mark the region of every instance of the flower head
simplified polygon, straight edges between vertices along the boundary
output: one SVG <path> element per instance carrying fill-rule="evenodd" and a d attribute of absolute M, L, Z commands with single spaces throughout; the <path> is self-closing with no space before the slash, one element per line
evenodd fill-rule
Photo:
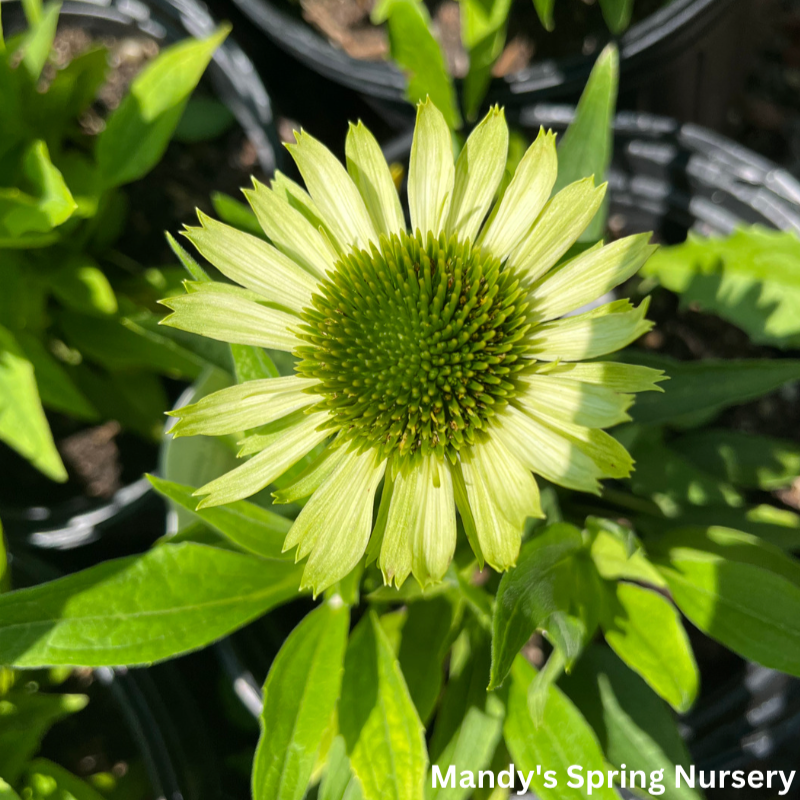
<path fill-rule="evenodd" d="M 557 172 L 555 137 L 542 130 L 495 203 L 506 167 L 508 132 L 502 111 L 494 108 L 472 133 L 454 165 L 449 128 L 432 102 L 419 105 L 408 176 L 411 227 L 407 230 L 398 194 L 377 142 L 362 124 L 351 125 L 346 142 L 347 169 L 319 142 L 304 132 L 290 148 L 308 191 L 279 174 L 270 188 L 258 183 L 246 194 L 271 244 L 200 215 L 201 227 L 185 231 L 200 253 L 234 283 L 188 282 L 186 295 L 163 301 L 173 312 L 163 323 L 223 341 L 283 350 L 297 356 L 294 376 L 246 382 L 217 392 L 175 412 L 174 435 L 250 433 L 240 444 L 244 464 L 197 490 L 203 507 L 244 499 L 267 486 L 311 451 L 321 451 L 290 487 L 275 494 L 278 503 L 308 498 L 284 543 L 307 561 L 302 582 L 317 593 L 350 572 L 364 555 L 377 560 L 386 581 L 399 586 L 412 573 L 423 586 L 442 579 L 455 551 L 457 511 L 478 559 L 501 571 L 516 563 L 525 518 L 542 516 L 535 474 L 568 488 L 597 493 L 600 478 L 628 476 L 633 463 L 625 449 L 602 429 L 627 420 L 633 392 L 656 389 L 660 371 L 595 359 L 625 346 L 649 329 L 645 309 L 622 299 L 570 316 L 637 272 L 652 251 L 647 235 L 633 236 L 564 257 L 600 207 L 606 189 L 589 179 L 571 184 L 550 198 Z M 373 522 L 373 506 L 382 481 L 380 504 Z"/>

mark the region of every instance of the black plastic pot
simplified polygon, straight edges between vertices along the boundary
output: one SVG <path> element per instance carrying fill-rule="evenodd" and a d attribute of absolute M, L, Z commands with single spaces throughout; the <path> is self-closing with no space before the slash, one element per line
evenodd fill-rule
<path fill-rule="evenodd" d="M 656 13 L 633 26 L 620 37 L 620 106 L 672 115 L 680 119 L 720 127 L 724 121 L 729 102 L 737 95 L 746 73 L 748 55 L 752 47 L 751 0 L 673 0 Z M 347 87 L 368 99 L 397 124 L 414 112 L 403 98 L 407 79 L 392 63 L 362 61 L 349 56 L 287 10 L 280 0 L 216 0 L 217 6 L 226 10 L 231 2 L 268 38 L 272 45 L 295 62 L 337 85 Z M 591 53 L 562 59 L 537 62 L 522 71 L 493 80 L 485 104 L 498 103 L 506 106 L 511 117 L 516 109 L 540 101 L 575 102 L 583 89 L 600 46 Z M 271 57 L 272 69 L 278 63 Z M 254 44 L 253 53 L 262 48 Z"/>
<path fill-rule="evenodd" d="M 156 470 L 158 447 L 124 433 L 119 441 L 123 465 L 122 487 L 109 499 L 90 498 L 71 486 L 59 486 L 42 477 L 4 446 L 0 458 L 5 485 L 0 497 L 0 516 L 12 546 L 19 544 L 56 556 L 60 569 L 76 569 L 94 562 L 144 549 L 163 532 L 164 506 L 141 473 Z M 143 35 L 165 45 L 188 37 L 209 35 L 217 24 L 204 5 L 196 0 L 150 0 L 146 3 L 120 0 L 111 3 L 66 1 L 62 7 L 59 25 L 84 28 L 97 37 Z M 277 140 L 270 98 L 251 61 L 230 35 L 215 54 L 202 82 L 230 109 L 249 142 L 253 145 L 261 171 L 271 175 L 276 165 Z M 25 25 L 19 3 L 3 3 L 3 22 L 8 33 Z M 14 479 L 28 480 L 29 492 L 16 491 Z"/>

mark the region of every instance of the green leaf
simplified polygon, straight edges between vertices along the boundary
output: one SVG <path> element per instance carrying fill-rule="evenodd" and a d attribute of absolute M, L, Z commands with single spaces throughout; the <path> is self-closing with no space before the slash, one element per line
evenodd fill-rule
<path fill-rule="evenodd" d="M 7 782 L 0 777 L 0 800 L 20 800 L 19 796 Z M 2 29 L 0 26 L 0 42 L 2 42 Z"/>
<path fill-rule="evenodd" d="M 560 621 L 559 613 L 569 609 L 571 582 L 568 571 L 569 562 L 582 546 L 581 532 L 575 527 L 562 522 L 544 529 L 522 547 L 516 567 L 504 574 L 499 586 L 492 626 L 492 660 L 490 689 L 501 685 L 519 651 L 537 628 L 552 629 L 558 626 L 551 623 Z M 568 657 L 573 658 L 577 653 L 569 652 Z M 555 614 L 555 620 L 550 619 Z"/>
<path fill-rule="evenodd" d="M 28 74 L 33 81 L 37 81 L 49 57 L 56 31 L 61 5 L 60 3 L 48 3 L 44 8 L 42 13 L 34 14 L 29 21 L 30 27 L 23 37 L 18 50 L 22 53 L 22 63 Z"/>
<path fill-rule="evenodd" d="M 48 284 L 53 293 L 67 308 L 90 315 L 110 315 L 118 312 L 117 299 L 111 286 L 101 269 L 88 255 L 81 254 L 66 258 L 66 262 L 47 277 Z"/>
<path fill-rule="evenodd" d="M 283 561 L 267 560 L 202 545 L 186 543 L 161 546 L 143 555 L 109 561 L 52 582 L 0 596 L 0 663 L 24 667 L 53 666 L 106 666 L 147 664 L 203 647 L 298 594 L 301 568 Z"/>
<path fill-rule="evenodd" d="M 403 625 L 398 658 L 410 695 L 424 725 L 430 719 L 442 685 L 443 661 L 450 643 L 450 633 L 454 615 L 453 604 L 446 596 L 433 597 L 427 602 L 410 605 Z"/>
<path fill-rule="evenodd" d="M 0 237 L 9 237 L 12 241 L 20 238 L 20 243 L 25 246 L 22 236 L 33 233 L 46 233 L 65 222 L 76 211 L 77 205 L 66 184 L 60 171 L 52 164 L 46 144 L 38 139 L 29 146 L 22 159 L 22 183 L 21 187 L 0 188 Z"/>
<path fill-rule="evenodd" d="M 194 497 L 195 488 L 148 475 L 148 480 L 158 492 L 212 527 L 243 549 L 266 558 L 288 559 L 293 557 L 292 553 L 284 555 L 282 551 L 283 543 L 292 523 L 288 519 L 247 501 L 239 501 L 222 506 L 204 508 L 197 511 L 198 498 Z"/>
<path fill-rule="evenodd" d="M 270 378 L 275 378 L 281 376 L 273 361 L 264 349 L 256 346 L 231 344 L 230 346 L 237 383 L 244 383 L 248 381 Z"/>
<path fill-rule="evenodd" d="M 555 0 L 533 0 L 533 4 L 540 21 L 544 28 L 548 31 L 552 31 L 554 28 L 553 9 L 554 9 Z"/>
<path fill-rule="evenodd" d="M 430 19 L 425 5 L 419 0 L 380 0 L 373 9 L 370 17 L 375 25 L 388 21 L 388 29 L 391 58 L 406 75 L 408 83 L 405 95 L 407 100 L 414 105 L 429 97 L 441 112 L 452 129 L 461 128 L 462 121 L 458 109 L 456 93 L 440 46 L 430 30 Z"/>
<path fill-rule="evenodd" d="M 151 330 L 139 321 L 129 317 L 110 318 L 93 318 L 71 311 L 64 311 L 58 315 L 58 321 L 68 342 L 90 360 L 112 370 L 144 369 L 174 377 L 196 378 L 208 364 L 208 361 L 182 346 L 159 330 Z"/>
<path fill-rule="evenodd" d="M 49 478 L 61 482 L 67 480 L 67 473 L 56 448 L 41 403 L 37 388 L 33 366 L 19 346 L 11 332 L 0 326 L 0 439 L 15 450 Z"/>
<path fill-rule="evenodd" d="M 630 23 L 633 6 L 633 0 L 599 0 L 599 4 L 604 18 L 609 29 L 612 33 L 616 35 L 625 31 Z"/>
<path fill-rule="evenodd" d="M 800 515 L 790 510 L 763 504 L 757 506 L 738 508 L 694 508 L 684 512 L 676 519 L 672 520 L 663 519 L 639 518 L 636 524 L 643 530 L 649 529 L 659 533 L 684 525 L 705 527 L 714 525 L 731 528 L 754 535 L 777 547 L 787 551 L 800 551 Z"/>
<path fill-rule="evenodd" d="M 663 595 L 632 583 L 607 584 L 608 589 L 601 613 L 600 623 L 608 643 L 623 661 L 642 676 L 653 689 L 680 713 L 689 709 L 696 698 L 699 687 L 699 674 L 687 635 L 676 610 Z"/>
<path fill-rule="evenodd" d="M 88 699 L 85 695 L 73 694 L 52 694 L 40 692 L 30 692 L 23 688 L 5 695 L 0 703 L 0 775 L 11 783 L 16 784 L 30 760 L 39 749 L 42 740 L 52 726 L 60 720 L 83 709 L 87 705 Z"/>
<path fill-rule="evenodd" d="M 639 496 L 651 498 L 666 516 L 673 517 L 688 506 L 741 506 L 744 502 L 742 495 L 729 483 L 705 472 L 661 442 L 661 433 L 657 430 L 646 430 L 638 437 L 633 445 L 628 448 L 636 463 L 636 468 L 629 480 L 632 492 Z"/>
<path fill-rule="evenodd" d="M 511 672 L 512 680 L 504 732 L 507 745 L 517 769 L 532 776 L 531 788 L 537 796 L 557 800 L 572 800 L 589 797 L 605 800 L 619 800 L 614 789 L 606 786 L 592 790 L 591 796 L 585 784 L 585 776 L 590 769 L 604 772 L 605 760 L 596 736 L 580 712 L 555 684 L 548 687 L 541 723 L 536 726 L 529 713 L 527 699 L 529 688 L 537 673 L 520 655 L 515 661 Z M 580 789 L 567 786 L 567 769 L 573 765 L 581 765 L 584 784 Z M 550 771 L 554 771 L 558 784 L 551 789 L 544 780 Z"/>
<path fill-rule="evenodd" d="M 431 752 L 440 773 L 445 776 L 452 765 L 455 769 L 457 779 L 454 787 L 433 786 L 433 779 L 427 781 L 426 800 L 467 800 L 471 794 L 469 787 L 459 787 L 458 777 L 462 770 L 475 772 L 489 767 L 501 737 L 506 708 L 496 693 L 487 693 L 485 688 L 489 679 L 490 653 L 488 642 L 481 637 L 472 646 L 472 651 L 467 661 L 457 669 L 452 669 L 431 741 Z M 436 774 L 431 770 L 431 778 Z"/>
<path fill-rule="evenodd" d="M 643 270 L 643 274 L 653 277 L 666 288 L 681 295 L 681 305 L 695 307 L 716 314 L 746 331 L 753 341 L 788 348 L 800 348 L 800 240 L 795 233 L 769 230 L 761 226 L 754 225 L 740 228 L 725 238 L 704 238 L 690 232 L 684 244 L 659 249 Z"/>
<path fill-rule="evenodd" d="M 629 769 L 644 770 L 646 774 L 666 768 L 667 774 L 672 774 L 668 765 L 679 765 L 688 770 L 690 758 L 673 716 L 666 704 L 654 694 L 644 681 L 609 650 L 595 645 L 587 650 L 571 675 L 562 680 L 561 687 L 580 709 L 598 737 L 606 758 L 617 769 L 624 763 Z M 664 782 L 664 800 L 699 800 L 701 793 L 688 787 L 684 781 L 678 788 L 672 780 Z M 647 789 L 637 782 L 636 789 Z"/>
<path fill-rule="evenodd" d="M 428 760 L 424 737 L 424 731 L 390 644 L 374 612 L 370 612 L 361 621 L 352 634 L 345 658 L 345 667 L 339 711 L 339 722 L 354 772 L 360 782 L 364 800 L 422 800 Z"/>
<path fill-rule="evenodd" d="M 687 434 L 670 443 L 670 447 L 701 469 L 717 478 L 748 489 L 760 489 L 770 491 L 788 486 L 800 473 L 800 445 L 790 441 L 777 439 L 730 430 L 712 429 Z"/>
<path fill-rule="evenodd" d="M 665 587 L 665 582 L 656 567 L 649 562 L 644 552 L 638 545 L 632 553 L 627 552 L 625 544 L 616 536 L 602 527 L 606 520 L 594 520 L 590 518 L 587 522 L 591 537 L 590 553 L 600 575 L 605 580 L 625 579 L 644 583 L 661 588 Z"/>
<path fill-rule="evenodd" d="M 206 39 L 181 42 L 166 49 L 137 76 L 131 85 L 129 93 L 108 120 L 105 128 L 97 138 L 96 157 L 104 187 L 109 188 L 133 181 L 145 175 L 161 159 L 185 109 L 189 96 L 200 80 L 215 51 L 228 34 L 230 26 L 221 26 L 215 33 Z"/>
<path fill-rule="evenodd" d="M 28 765 L 24 781 L 23 795 L 30 800 L 104 800 L 104 796 L 87 783 L 59 765 L 44 758 L 37 758 Z"/>
<path fill-rule="evenodd" d="M 746 534 L 718 528 L 675 531 L 657 540 L 650 553 L 667 581 L 673 598 L 680 609 L 698 628 L 740 655 L 774 669 L 800 677 L 800 565 L 778 549 Z"/>
<path fill-rule="evenodd" d="M 194 281 L 210 281 L 211 279 L 203 268 L 198 263 L 175 239 L 170 232 L 165 232 L 165 237 L 172 251 L 181 262 Z"/>
<path fill-rule="evenodd" d="M 220 220 L 240 230 L 257 236 L 263 239 L 266 235 L 261 227 L 255 214 L 249 206 L 221 192 L 213 192 L 211 196 L 211 203 Z"/>
<path fill-rule="evenodd" d="M 674 359 L 634 350 L 625 350 L 621 357 L 624 361 L 665 370 L 670 380 L 663 384 L 664 393 L 651 392 L 639 395 L 630 412 L 634 421 L 649 424 L 693 425 L 696 420 L 712 417 L 724 409 L 765 395 L 792 381 L 800 380 L 800 360 L 782 359 L 735 359 L 682 362 Z"/>
<path fill-rule="evenodd" d="M 186 106 L 174 133 L 173 138 L 177 141 L 189 143 L 215 140 L 228 130 L 235 123 L 235 117 L 228 107 L 219 100 L 213 97 L 191 97 Z"/>
<path fill-rule="evenodd" d="M 596 185 L 603 181 L 611 159 L 613 139 L 613 120 L 616 106 L 619 68 L 618 50 L 614 44 L 609 44 L 602 51 L 593 68 L 576 109 L 574 118 L 561 139 L 558 149 L 558 175 L 553 193 L 580 179 L 594 176 Z M 607 212 L 607 201 L 580 237 L 579 242 L 595 242 L 603 237 Z"/>
<path fill-rule="evenodd" d="M 326 602 L 306 616 L 285 641 L 272 665 L 264 686 L 264 707 L 260 718 L 261 733 L 253 765 L 252 787 L 254 800 L 303 800 L 323 735 L 330 722 L 339 696 L 349 623 L 349 610 L 345 605 Z"/>
<path fill-rule="evenodd" d="M 318 800 L 363 800 L 363 796 L 357 779 L 353 776 L 346 750 L 344 739 L 337 735 L 329 751 L 327 767 L 320 783 Z"/>
<path fill-rule="evenodd" d="M 32 364 L 41 401 L 44 407 L 84 420 L 93 421 L 99 418 L 98 412 L 78 388 L 65 366 L 50 353 L 42 342 L 30 333 L 20 332 L 16 334 L 17 342 L 27 358 Z"/>
<path fill-rule="evenodd" d="M 461 20 L 461 38 L 469 57 L 469 71 L 464 81 L 463 92 L 463 100 L 466 117 L 471 121 L 476 118 L 490 82 L 492 67 L 502 53 L 506 38 L 506 29 L 511 0 L 460 0 Z"/>

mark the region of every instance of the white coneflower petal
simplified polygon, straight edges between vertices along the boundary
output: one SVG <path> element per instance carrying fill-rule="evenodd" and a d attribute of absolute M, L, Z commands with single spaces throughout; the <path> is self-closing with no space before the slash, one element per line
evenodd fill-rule
<path fill-rule="evenodd" d="M 543 517 L 537 484 L 531 473 L 503 444 L 498 438 L 489 436 L 485 440 L 466 451 L 461 461 L 461 469 L 483 557 L 488 564 L 500 571 L 515 565 L 519 550 L 524 522 L 527 517 Z"/>
<path fill-rule="evenodd" d="M 291 330 L 299 324 L 297 318 L 287 313 L 261 304 L 246 290 L 210 282 L 193 284 L 191 293 L 166 299 L 160 302 L 174 312 L 162 319 L 160 324 L 230 343 L 251 345 L 290 352 L 302 343 Z"/>
<path fill-rule="evenodd" d="M 305 391 L 317 383 L 313 380 L 293 376 L 285 378 L 254 380 L 220 390 L 204 397 L 195 403 L 181 407 L 169 415 L 179 418 L 169 431 L 175 437 L 193 435 L 221 436 L 249 430 L 272 422 L 317 402 L 316 396 Z"/>
<path fill-rule="evenodd" d="M 606 183 L 595 188 L 593 178 L 587 178 L 568 185 L 549 200 L 529 232 L 509 257 L 509 264 L 519 269 L 527 284 L 531 284 L 550 270 L 575 242 L 597 213 L 605 195 Z"/>
<path fill-rule="evenodd" d="M 318 278 L 322 278 L 335 266 L 335 251 L 325 242 L 321 233 L 302 213 L 294 208 L 283 198 L 264 185 L 254 180 L 254 189 L 244 192 L 261 226 L 274 245 L 287 256 Z"/>
<path fill-rule="evenodd" d="M 577 361 L 593 358 L 617 351 L 634 341 L 652 328 L 652 323 L 645 318 L 649 298 L 647 298 L 636 308 L 627 300 L 616 301 L 584 313 L 538 326 L 531 338 L 531 355 L 543 361 Z"/>
<path fill-rule="evenodd" d="M 650 234 L 637 234 L 619 240 L 607 245 L 593 247 L 546 274 L 529 288 L 533 300 L 532 311 L 537 321 L 544 322 L 554 319 L 596 300 L 636 273 L 656 248 L 649 244 Z"/>
<path fill-rule="evenodd" d="M 589 427 L 610 427 L 631 420 L 627 412 L 634 400 L 633 395 L 620 393 L 604 385 L 595 385 L 552 375 L 533 374 L 524 378 L 526 390 L 514 399 L 521 407 L 527 408 L 554 419 Z"/>
<path fill-rule="evenodd" d="M 469 136 L 456 162 L 453 194 L 446 226 L 447 235 L 456 234 L 462 239 L 474 240 L 490 207 L 504 173 L 508 148 L 508 129 L 501 109 L 496 106 Z"/>
<path fill-rule="evenodd" d="M 269 445 L 262 447 L 255 456 L 240 466 L 220 477 L 206 484 L 194 493 L 202 498 L 197 508 L 219 505 L 248 497 L 269 485 L 316 446 L 330 435 L 329 431 L 319 428 L 325 421 L 327 415 L 320 413 L 306 416 L 294 426 L 282 431 L 280 436 L 276 436 Z"/>
<path fill-rule="evenodd" d="M 297 561 L 309 556 L 302 579 L 302 586 L 312 588 L 316 594 L 347 575 L 362 558 L 370 536 L 375 492 L 383 476 L 386 462 L 379 462 L 374 452 L 368 451 L 359 455 L 352 452 L 343 457 L 332 473 L 312 496 L 295 521 L 287 536 L 283 551 L 298 546 Z"/>
<path fill-rule="evenodd" d="M 376 238 L 376 232 L 358 190 L 340 161 L 319 141 L 305 132 L 295 132 L 296 144 L 287 146 L 301 173 L 312 198 L 333 229 L 336 236 L 343 245 L 365 248 Z"/>
<path fill-rule="evenodd" d="M 501 259 L 505 259 L 519 244 L 530 229 L 549 197 L 556 180 L 558 168 L 554 133 L 541 129 L 537 138 L 527 151 L 517 168 L 513 178 L 502 198 L 480 241 L 481 246 Z"/>
<path fill-rule="evenodd" d="M 312 276 L 273 246 L 254 236 L 237 230 L 198 212 L 202 227 L 187 227 L 184 234 L 204 257 L 227 277 L 244 287 L 260 294 L 265 300 L 282 305 L 298 314 L 309 305 L 316 283 Z"/>
<path fill-rule="evenodd" d="M 412 234 L 419 230 L 425 235 L 430 232 L 437 238 L 447 218 L 452 200 L 455 170 L 453 161 L 451 132 L 442 114 L 431 101 L 427 101 L 418 105 L 417 118 L 411 152 L 408 179 L 408 195 Z"/>
<path fill-rule="evenodd" d="M 377 234 L 398 234 L 405 229 L 403 210 L 388 165 L 374 136 L 360 121 L 357 125 L 351 123 L 347 136 L 345 149 L 347 170 L 363 199 Z"/>

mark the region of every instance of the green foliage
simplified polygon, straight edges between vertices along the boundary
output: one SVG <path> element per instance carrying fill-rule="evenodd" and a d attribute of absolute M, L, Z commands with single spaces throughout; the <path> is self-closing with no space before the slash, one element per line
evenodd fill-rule
<path fill-rule="evenodd" d="M 350 638 L 345 657 L 345 668 L 339 707 L 339 724 L 346 746 L 352 769 L 360 784 L 364 800 L 421 800 L 428 761 L 423 728 L 390 643 L 375 614 L 371 612 L 362 619 Z"/>
<path fill-rule="evenodd" d="M 682 305 L 716 314 L 743 329 L 754 342 L 768 344 L 781 348 L 800 348 L 800 241 L 795 233 L 774 231 L 759 226 L 741 227 L 727 238 L 707 238 L 691 233 L 685 243 L 660 249 L 644 268 L 643 274 L 653 278 L 666 288 L 680 295 Z"/>
<path fill-rule="evenodd" d="M 429 97 L 443 114 L 451 128 L 461 128 L 462 121 L 452 80 L 447 70 L 445 59 L 439 44 L 434 37 L 429 27 L 430 19 L 426 8 L 420 0 L 381 0 L 373 9 L 371 16 L 374 25 L 387 21 L 391 57 L 404 72 L 408 80 L 405 97 L 414 105 Z"/>
<path fill-rule="evenodd" d="M 189 542 L 158 547 L 144 555 L 108 561 L 81 572 L 43 585 L 0 596 L 0 663 L 25 667 L 48 666 L 147 664 L 202 647 L 298 594 L 300 569 L 285 561 L 269 560 Z"/>
<path fill-rule="evenodd" d="M 261 717 L 261 734 L 254 761 L 252 783 L 254 800 L 302 800 L 310 778 L 315 758 L 325 731 L 331 723 L 340 689 L 349 622 L 349 610 L 340 602 L 328 601 L 308 615 L 285 641 L 271 668 L 264 687 L 264 705 Z"/>
<path fill-rule="evenodd" d="M 558 158 L 558 176 L 553 193 L 582 178 L 594 177 L 597 184 L 602 182 L 611 160 L 613 141 L 613 122 L 616 105 L 619 67 L 619 55 L 616 46 L 611 44 L 604 49 L 598 58 L 576 108 L 575 116 L 559 143 Z M 607 213 L 607 200 L 580 237 L 579 242 L 595 242 L 603 237 Z"/>
<path fill-rule="evenodd" d="M 184 42 L 165 49 L 134 79 L 130 92 L 108 117 L 99 137 L 84 133 L 79 123 L 106 79 L 109 57 L 104 47 L 94 47 L 76 56 L 65 66 L 47 71 L 61 4 L 26 3 L 29 28 L 0 48 L 0 93 L 4 99 L 0 126 L 0 285 L 0 438 L 51 479 L 63 482 L 67 475 L 51 436 L 44 408 L 88 420 L 112 416 L 128 428 L 151 438 L 158 436 L 166 396 L 154 386 L 154 373 L 194 379 L 208 362 L 168 335 L 154 330 L 159 314 L 140 298 L 147 286 L 146 270 L 134 264 L 119 268 L 121 257 L 111 250 L 123 226 L 125 202 L 117 187 L 145 175 L 161 157 L 213 52 L 228 32 L 224 28 L 206 40 Z M 128 403 L 126 388 L 138 380 L 142 390 L 140 402 Z M 183 127 L 203 128 L 201 119 L 184 118 Z"/>

